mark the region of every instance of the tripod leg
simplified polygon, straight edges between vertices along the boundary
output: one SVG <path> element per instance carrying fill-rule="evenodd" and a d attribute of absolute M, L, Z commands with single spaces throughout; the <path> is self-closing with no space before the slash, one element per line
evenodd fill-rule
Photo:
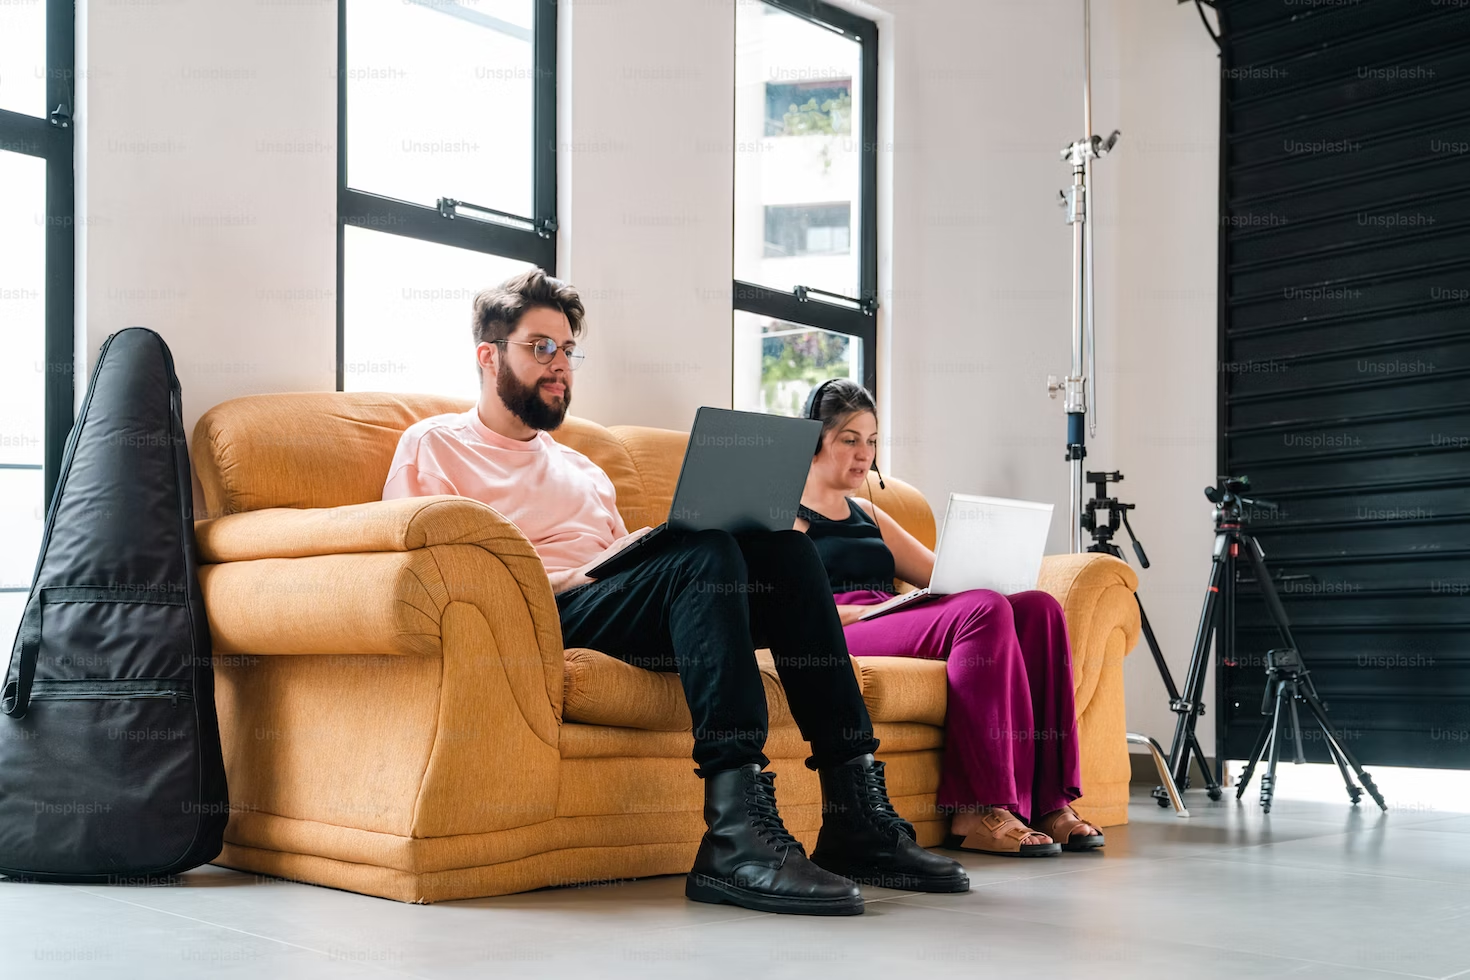
<path fill-rule="evenodd" d="M 1304 699 L 1310 710 L 1326 734 L 1331 744 L 1341 756 L 1348 763 L 1360 782 L 1363 788 L 1381 809 L 1386 811 L 1387 807 L 1383 797 L 1370 776 L 1347 748 L 1341 742 L 1334 728 L 1326 716 L 1325 709 L 1317 698 L 1314 690 L 1309 688 Z"/>
<path fill-rule="evenodd" d="M 1208 797 L 1212 800 L 1219 800 L 1222 795 L 1221 787 L 1214 772 L 1207 762 L 1206 758 L 1195 734 L 1191 731 L 1190 736 L 1191 749 L 1203 776 Z"/>
<path fill-rule="evenodd" d="M 1185 756 L 1185 764 L 1186 770 L 1190 759 L 1194 760 L 1203 776 L 1208 797 L 1213 801 L 1221 799 L 1223 792 L 1215 772 L 1210 766 L 1194 731 L 1191 729 L 1186 732 L 1187 744 Z M 1161 808 L 1170 806 L 1171 800 L 1164 786 L 1160 785 L 1154 788 L 1152 794 Z"/>
<path fill-rule="evenodd" d="M 1199 701 L 1202 695 L 1212 640 L 1216 640 L 1219 621 L 1218 597 L 1226 573 L 1228 547 L 1233 532 L 1222 531 L 1217 533 L 1205 598 L 1180 700 L 1176 700 L 1171 706 L 1178 716 L 1169 756 L 1171 772 L 1180 791 L 1188 787 L 1189 742 L 1200 714 Z"/>
<path fill-rule="evenodd" d="M 1179 692 L 1146 613 L 1141 598 L 1135 592 L 1135 599 L 1139 607 L 1141 622 L 1141 629 L 1172 704 L 1179 699 Z"/>
<path fill-rule="evenodd" d="M 1357 805 L 1363 792 L 1354 781 L 1350 773 L 1345 759 L 1341 753 L 1341 749 L 1328 733 L 1326 740 L 1328 751 L 1337 766 L 1344 781 L 1346 790 L 1353 805 Z"/>
<path fill-rule="evenodd" d="M 1326 746 L 1343 779 L 1345 787 L 1352 804 L 1356 806 L 1361 799 L 1362 791 L 1355 782 L 1349 770 L 1346 756 L 1335 731 L 1325 721 L 1323 714 L 1318 714 L 1315 692 L 1309 678 L 1305 678 L 1302 685 L 1304 691 L 1302 698 L 1323 733 Z"/>
<path fill-rule="evenodd" d="M 1238 782 L 1237 791 L 1237 800 L 1241 799 L 1259 761 L 1263 756 L 1267 740 L 1271 732 L 1270 722 L 1262 723 L 1260 732 L 1248 758 L 1247 765 Z"/>
<path fill-rule="evenodd" d="M 1294 764 L 1300 765 L 1306 762 L 1303 745 L 1301 728 L 1297 702 L 1300 696 L 1296 689 L 1294 682 L 1291 689 L 1293 695 L 1288 704 L 1293 728 Z"/>
<path fill-rule="evenodd" d="M 1276 687 L 1276 696 L 1271 725 L 1271 737 L 1267 773 L 1262 777 L 1260 799 L 1264 812 L 1269 813 L 1271 808 L 1275 785 L 1276 770 L 1279 757 L 1280 729 L 1282 702 L 1287 695 L 1286 682 L 1278 681 Z"/>

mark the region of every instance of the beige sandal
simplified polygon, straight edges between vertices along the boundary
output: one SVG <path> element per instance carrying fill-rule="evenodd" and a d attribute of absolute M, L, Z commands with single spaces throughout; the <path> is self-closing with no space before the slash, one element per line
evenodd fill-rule
<path fill-rule="evenodd" d="M 1041 819 L 1034 826 L 1036 830 L 1061 842 L 1061 849 L 1074 852 L 1102 848 L 1105 844 L 1105 839 L 1100 829 L 1080 818 L 1071 807 L 1067 806 Z M 1089 828 L 1098 832 L 1091 834 L 1085 833 Z M 1079 830 L 1085 832 L 1080 836 L 1075 836 Z"/>
<path fill-rule="evenodd" d="M 1022 842 L 1029 836 L 1051 836 L 1043 832 L 1028 827 L 1009 811 L 998 807 L 993 807 L 981 816 L 982 829 L 962 838 L 954 834 L 948 835 L 944 842 L 945 848 L 1005 856 L 1038 857 L 1055 855 L 1061 853 L 1061 847 L 1053 840 L 1043 844 L 1027 844 Z"/>

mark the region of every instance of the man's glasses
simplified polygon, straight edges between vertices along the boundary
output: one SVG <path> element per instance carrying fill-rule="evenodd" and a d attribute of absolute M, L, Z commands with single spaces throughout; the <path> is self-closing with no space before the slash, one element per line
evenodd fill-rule
<path fill-rule="evenodd" d="M 511 344 L 530 347 L 537 363 L 545 365 L 552 362 L 559 351 L 565 354 L 572 370 L 578 370 L 585 358 L 585 352 L 573 342 L 559 348 L 552 338 L 542 338 L 535 341 L 510 341 L 506 339 L 490 341 L 497 344 Z"/>

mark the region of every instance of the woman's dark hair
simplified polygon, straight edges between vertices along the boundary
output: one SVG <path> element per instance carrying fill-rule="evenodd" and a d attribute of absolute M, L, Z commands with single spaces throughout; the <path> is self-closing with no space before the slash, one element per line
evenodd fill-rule
<path fill-rule="evenodd" d="M 817 448 L 817 453 L 830 433 L 844 425 L 853 415 L 863 412 L 871 412 L 877 417 L 875 402 L 870 392 L 861 385 L 848 379 L 833 379 L 822 383 L 809 394 L 806 406 L 806 417 L 822 421 L 822 429 Z"/>

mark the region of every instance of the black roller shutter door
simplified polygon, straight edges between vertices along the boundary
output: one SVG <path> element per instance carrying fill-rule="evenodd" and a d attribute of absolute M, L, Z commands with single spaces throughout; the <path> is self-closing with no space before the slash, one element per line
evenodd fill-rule
<path fill-rule="evenodd" d="M 1367 764 L 1470 768 L 1470 3 L 1441 0 L 1289 3 L 1282 0 L 1223 0 L 1218 6 L 1222 33 L 1219 472 L 1250 475 L 1255 493 L 1280 504 L 1280 513 L 1256 512 L 1250 524 L 1266 553 L 1307 666 L 1347 745 Z M 1261 724 L 1262 654 L 1277 643 L 1258 590 L 1243 581 L 1237 600 L 1236 661 L 1217 670 L 1217 732 L 1224 758 L 1244 758 Z M 1309 759 L 1328 761 L 1319 738 L 1304 730 Z"/>

